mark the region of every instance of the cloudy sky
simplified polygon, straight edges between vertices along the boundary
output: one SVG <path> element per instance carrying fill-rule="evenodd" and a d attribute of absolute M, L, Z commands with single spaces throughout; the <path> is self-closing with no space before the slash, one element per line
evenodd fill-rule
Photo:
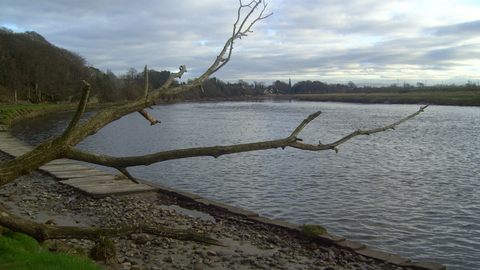
<path fill-rule="evenodd" d="M 468 80 L 476 82 L 480 79 L 480 1 L 476 0 L 268 0 L 267 12 L 274 14 L 253 27 L 254 33 L 236 42 L 232 61 L 214 76 L 226 81 L 235 82 L 240 79 L 270 83 L 276 80 L 288 81 L 315 80 L 331 83 L 346 83 L 353 80 L 357 85 L 370 84 L 415 83 L 420 82 L 430 85 L 444 83 L 466 84 Z M 104 71 L 110 68 L 116 75 L 123 74 L 131 67 L 141 71 L 146 64 L 150 69 L 176 71 L 180 65 L 187 65 L 188 74 L 181 79 L 195 78 L 214 61 L 224 43 L 228 38 L 237 14 L 239 0 L 57 0 L 0 0 L 0 25 L 16 31 L 36 31 L 52 43 L 81 55 L 92 65 Z"/>

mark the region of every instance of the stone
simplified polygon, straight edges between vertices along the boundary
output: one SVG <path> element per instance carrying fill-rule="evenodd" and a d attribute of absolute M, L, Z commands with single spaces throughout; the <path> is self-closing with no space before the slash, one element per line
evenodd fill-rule
<path fill-rule="evenodd" d="M 128 269 L 129 270 L 131 268 L 132 264 L 129 262 L 125 262 L 123 263 L 122 264 L 122 268 L 127 270 Z"/>
<path fill-rule="evenodd" d="M 207 253 L 208 256 L 217 256 L 217 253 L 211 250 L 208 250 Z"/>
<path fill-rule="evenodd" d="M 346 240 L 345 241 L 337 242 L 336 244 L 339 246 L 353 250 L 357 250 L 362 249 L 367 247 L 363 244 L 352 241 Z"/>
<path fill-rule="evenodd" d="M 135 243 L 136 244 L 143 245 L 147 243 L 148 241 L 148 240 L 145 236 L 141 235 L 137 237 L 136 236 Z"/>

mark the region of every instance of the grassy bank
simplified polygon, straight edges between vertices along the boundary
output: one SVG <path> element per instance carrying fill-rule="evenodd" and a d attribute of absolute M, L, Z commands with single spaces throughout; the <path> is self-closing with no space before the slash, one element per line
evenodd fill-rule
<path fill-rule="evenodd" d="M 10 126 L 18 121 L 27 118 L 31 118 L 40 116 L 60 111 L 71 110 L 75 109 L 77 106 L 77 104 L 28 104 L 24 105 L 0 105 L 0 124 L 7 126 Z"/>
<path fill-rule="evenodd" d="M 471 91 L 469 92 L 419 92 L 397 93 L 362 93 L 328 94 L 295 95 L 294 97 L 300 100 L 319 101 L 343 102 L 362 103 L 381 103 L 404 104 L 415 104 L 419 103 L 424 104 L 449 105 L 464 106 L 480 106 L 480 92 L 476 91 Z"/>
<path fill-rule="evenodd" d="M 289 95 L 285 96 L 277 95 L 263 96 L 263 98 L 287 98 L 285 97 L 295 98 L 300 100 L 317 101 L 344 102 L 361 103 L 378 103 L 407 104 L 428 104 L 445 105 L 468 106 L 480 106 L 480 91 L 448 92 L 412 92 L 405 93 L 345 93 L 323 94 L 311 94 Z M 30 104 L 26 105 L 0 105 L 0 124 L 8 127 L 23 119 L 36 117 L 60 111 L 71 110 L 75 110 L 78 104 Z M 99 104 L 92 104 L 88 106 L 100 106 Z M 103 103 L 101 106 L 108 106 Z M 241 99 L 247 99 L 244 97 Z M 255 99 L 256 97 L 250 97 Z"/>
<path fill-rule="evenodd" d="M 35 269 L 40 270 L 44 269 L 53 270 L 61 270 L 66 269 L 77 270 L 101 270 L 92 260 L 64 253 L 56 253 L 50 252 L 46 247 L 39 251 L 39 245 L 37 241 L 26 235 L 19 233 L 8 231 L 0 236 L 0 269 L 25 270 Z"/>

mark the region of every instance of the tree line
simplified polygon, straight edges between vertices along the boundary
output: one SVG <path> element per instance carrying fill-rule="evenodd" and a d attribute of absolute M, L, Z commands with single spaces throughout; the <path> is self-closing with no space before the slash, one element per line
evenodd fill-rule
<path fill-rule="evenodd" d="M 87 64 L 85 59 L 78 54 L 56 46 L 47 41 L 44 37 L 33 31 L 17 33 L 5 28 L 0 28 L 0 102 L 27 101 L 34 103 L 51 102 L 74 102 L 80 99 L 81 80 L 86 80 L 91 86 L 91 101 L 102 103 L 134 100 L 140 96 L 144 88 L 144 72 L 139 72 L 134 68 L 128 69 L 125 74 L 117 76 L 110 70 L 104 71 Z M 232 83 L 222 81 L 214 76 L 203 81 L 201 86 L 173 95 L 165 95 L 164 99 L 198 100 L 204 98 L 226 98 L 252 96 L 258 96 L 268 94 L 315 94 L 330 93 L 385 92 L 434 91 L 453 91 L 478 90 L 478 85 L 469 81 L 465 86 L 445 85 L 427 87 L 422 83 L 417 83 L 417 87 L 407 84 L 400 86 L 394 84 L 383 87 L 358 87 L 351 81 L 346 84 L 330 84 L 319 81 L 300 81 L 292 85 L 291 80 L 287 82 L 278 80 L 269 85 L 262 82 L 249 83 L 242 80 Z M 150 68 L 148 75 L 150 89 L 156 89 L 163 85 L 170 75 L 170 71 L 157 71 Z M 169 87 L 176 87 L 190 82 L 180 82 L 175 79 Z"/>
<path fill-rule="evenodd" d="M 125 74 L 117 76 L 110 70 L 104 71 L 87 64 L 85 59 L 78 54 L 56 46 L 47 41 L 44 37 L 33 31 L 17 33 L 5 28 L 0 28 L 0 102 L 17 101 L 29 101 L 33 103 L 48 102 L 73 102 L 80 99 L 80 92 L 81 80 L 86 80 L 91 86 L 91 100 L 102 103 L 126 100 L 134 100 L 140 96 L 144 88 L 144 72 L 139 72 L 134 68 L 128 69 Z M 167 99 L 186 99 L 195 100 L 205 98 L 225 98 L 251 96 L 257 96 L 267 94 L 284 94 L 327 93 L 344 92 L 350 89 L 348 85 L 334 84 L 329 84 L 317 81 L 302 81 L 292 85 L 292 82 L 275 81 L 270 85 L 260 82 L 249 83 L 242 80 L 232 83 L 222 81 L 214 76 L 203 81 L 202 85 L 184 92 L 163 97 Z M 170 71 L 159 71 L 148 69 L 149 88 L 155 89 L 163 85 L 170 75 Z M 189 82 L 180 82 L 175 79 L 170 87 L 175 87 Z"/>
<path fill-rule="evenodd" d="M 33 31 L 27 31 L 23 33 L 16 33 L 5 28 L 0 28 L 0 97 L 16 100 L 29 100 L 33 102 L 42 102 L 45 100 L 68 100 L 74 93 L 78 86 L 78 81 L 85 77 L 88 73 L 85 63 L 85 59 L 79 55 L 53 45 L 47 41 L 44 37 Z"/>

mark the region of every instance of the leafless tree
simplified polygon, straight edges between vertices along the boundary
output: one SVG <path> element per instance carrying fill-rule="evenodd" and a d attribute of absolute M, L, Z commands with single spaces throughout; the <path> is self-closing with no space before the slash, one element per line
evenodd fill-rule
<path fill-rule="evenodd" d="M 228 38 L 219 54 L 208 69 L 198 78 L 184 85 L 171 87 L 172 82 L 187 72 L 187 66 L 181 65 L 177 73 L 171 73 L 167 81 L 160 88 L 149 91 L 148 86 L 148 71 L 145 66 L 145 87 L 140 97 L 134 101 L 127 103 L 103 109 L 83 123 L 78 123 L 84 112 L 90 91 L 90 86 L 86 81 L 83 90 L 82 97 L 77 110 L 68 126 L 62 134 L 41 144 L 31 151 L 22 156 L 11 160 L 0 165 L 0 185 L 5 185 L 55 159 L 66 158 L 112 167 L 117 169 L 132 180 L 136 181 L 127 170 L 128 167 L 151 164 L 168 160 L 202 156 L 212 156 L 216 158 L 222 155 L 276 148 L 292 147 L 303 150 L 317 151 L 330 149 L 337 151 L 339 145 L 356 136 L 376 133 L 391 129 L 398 125 L 419 114 L 424 108 L 390 125 L 370 130 L 358 130 L 332 143 L 315 145 L 303 143 L 298 137 L 303 128 L 320 115 L 320 111 L 309 116 L 287 137 L 283 139 L 236 145 L 192 148 L 161 152 L 142 156 L 122 157 L 112 157 L 79 150 L 73 147 L 89 136 L 95 133 L 108 124 L 130 113 L 140 112 L 152 126 L 160 121 L 150 116 L 145 109 L 155 104 L 155 101 L 169 95 L 179 93 L 201 85 L 204 80 L 220 69 L 230 61 L 235 41 L 249 34 L 256 23 L 272 15 L 264 13 L 268 5 L 260 0 L 255 0 L 245 3 L 240 0 L 237 17 L 233 27 L 232 35 Z M 141 232 L 182 239 L 187 239 L 215 244 L 221 244 L 214 240 L 200 236 L 188 231 L 174 230 L 151 224 L 128 224 L 120 226 L 104 228 L 89 228 L 52 226 L 36 223 L 11 214 L 0 206 L 0 224 L 13 230 L 27 234 L 38 240 L 72 238 L 97 239 Z"/>

